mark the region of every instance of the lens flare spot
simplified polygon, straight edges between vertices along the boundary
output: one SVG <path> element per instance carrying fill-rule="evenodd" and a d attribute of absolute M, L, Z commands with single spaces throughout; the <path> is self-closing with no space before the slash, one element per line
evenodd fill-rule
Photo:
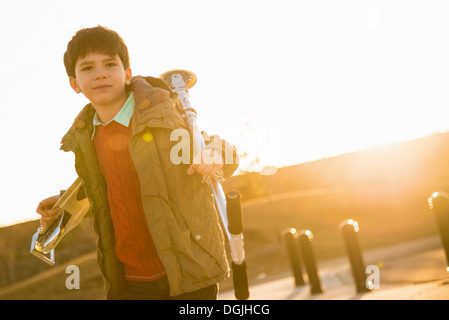
<path fill-rule="evenodd" d="M 116 134 L 112 136 L 107 140 L 107 144 L 108 148 L 117 152 L 123 151 L 126 150 L 126 149 L 128 145 L 128 139 L 127 135 L 123 134 Z"/>
<path fill-rule="evenodd" d="M 148 142 L 152 141 L 153 139 L 153 135 L 150 133 L 145 133 L 142 137 L 143 141 Z"/>

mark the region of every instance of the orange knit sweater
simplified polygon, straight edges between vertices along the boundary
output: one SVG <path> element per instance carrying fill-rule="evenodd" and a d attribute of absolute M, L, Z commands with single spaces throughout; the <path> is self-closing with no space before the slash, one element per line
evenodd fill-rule
<path fill-rule="evenodd" d="M 142 204 L 140 184 L 137 173 L 130 155 L 128 145 L 131 134 L 131 124 L 127 127 L 117 122 L 113 121 L 105 126 L 97 126 L 94 138 L 94 143 L 101 171 L 106 180 L 108 189 L 108 199 L 116 238 L 115 251 L 118 259 L 124 263 L 126 280 L 143 281 L 152 281 L 163 277 L 166 273 L 158 254 L 148 227 Z"/>

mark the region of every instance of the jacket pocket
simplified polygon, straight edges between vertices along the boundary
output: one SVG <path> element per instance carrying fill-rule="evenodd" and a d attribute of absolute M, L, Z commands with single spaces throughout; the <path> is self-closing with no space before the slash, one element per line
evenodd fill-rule
<path fill-rule="evenodd" d="M 191 241 L 205 252 L 209 258 L 213 258 L 215 263 L 211 265 L 210 261 L 200 261 L 204 268 L 209 269 L 207 273 L 214 273 L 214 265 L 219 267 L 220 272 L 227 272 L 226 252 L 225 250 L 223 233 L 218 221 L 218 218 L 214 210 L 207 212 L 203 212 L 195 210 L 187 210 L 182 212 L 182 215 L 190 231 Z"/>

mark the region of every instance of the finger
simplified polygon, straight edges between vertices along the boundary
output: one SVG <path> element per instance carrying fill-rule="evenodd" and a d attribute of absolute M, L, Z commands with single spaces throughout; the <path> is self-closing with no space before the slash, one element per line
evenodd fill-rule
<path fill-rule="evenodd" d="M 48 197 L 50 198 L 47 198 L 43 200 L 39 203 L 39 206 L 44 208 L 48 208 L 54 205 L 54 201 L 53 197 Z"/>
<path fill-rule="evenodd" d="M 54 221 L 58 219 L 59 217 L 56 215 L 52 216 L 42 216 L 40 220 L 40 224 L 43 226 L 47 226 L 49 223 Z"/>
<path fill-rule="evenodd" d="M 196 166 L 197 165 L 193 164 L 188 168 L 189 169 L 185 172 L 189 175 L 191 175 L 196 172 Z"/>
<path fill-rule="evenodd" d="M 215 152 L 215 149 L 208 149 L 203 152 L 203 161 L 207 163 L 222 164 L 223 164 L 223 160 L 222 156 L 220 152 Z"/>
<path fill-rule="evenodd" d="M 197 164 L 196 171 L 199 173 L 203 175 L 209 170 L 212 165 L 213 164 L 205 163 L 204 162 L 202 163 L 198 165 Z"/>
<path fill-rule="evenodd" d="M 46 207 L 39 205 L 36 210 L 37 213 L 41 215 L 46 216 L 47 214 L 48 209 Z"/>
<path fill-rule="evenodd" d="M 55 220 L 56 220 L 60 217 L 57 215 L 53 215 L 51 216 L 42 216 L 40 220 L 45 222 L 49 222 Z"/>
<path fill-rule="evenodd" d="M 219 170 L 223 168 L 223 165 L 219 164 L 215 164 L 211 170 L 209 174 L 211 176 L 215 176 Z"/>
<path fill-rule="evenodd" d="M 190 175 L 196 172 L 199 165 L 201 164 L 202 160 L 202 154 L 200 151 L 193 159 L 192 164 L 187 171 L 187 174 Z"/>
<path fill-rule="evenodd" d="M 37 207 L 39 208 L 35 211 L 39 214 L 43 216 L 50 216 L 57 215 L 63 210 L 58 207 L 57 207 L 50 209 L 43 208 Z"/>
<path fill-rule="evenodd" d="M 61 214 L 62 210 L 62 209 L 58 207 L 56 207 L 47 211 L 50 215 L 59 215 L 60 212 Z"/>
<path fill-rule="evenodd" d="M 214 154 L 214 150 L 212 149 L 210 150 L 205 150 L 195 156 L 193 160 L 193 164 L 191 165 L 187 171 L 187 174 L 192 174 L 196 172 L 197 172 L 204 175 L 209 175 L 215 164 L 220 164 L 220 158 L 215 155 Z"/>
<path fill-rule="evenodd" d="M 206 176 L 212 176 L 213 174 L 214 169 L 215 165 L 213 164 L 210 164 L 206 165 L 203 169 L 201 173 Z"/>
<path fill-rule="evenodd" d="M 210 168 L 211 169 L 207 171 L 209 172 L 205 172 L 205 175 L 212 177 L 216 175 L 219 170 L 222 169 L 223 166 L 219 164 L 215 164 Z"/>
<path fill-rule="evenodd" d="M 207 185 L 210 181 L 211 177 L 209 176 L 205 176 L 204 174 L 202 181 L 202 183 L 207 183 Z"/>
<path fill-rule="evenodd" d="M 199 157 L 197 162 L 194 161 L 194 162 L 189 169 L 191 173 L 197 172 L 199 173 L 203 173 L 208 164 L 209 163 L 205 163 L 203 159 L 200 157 Z"/>
<path fill-rule="evenodd" d="M 47 208 L 47 207 L 44 202 L 45 201 L 41 201 L 36 209 L 36 212 L 40 214 L 42 214 Z"/>
<path fill-rule="evenodd" d="M 56 202 L 57 201 L 56 196 L 54 196 L 45 199 L 39 202 L 38 209 L 43 210 L 49 209 L 53 207 Z"/>

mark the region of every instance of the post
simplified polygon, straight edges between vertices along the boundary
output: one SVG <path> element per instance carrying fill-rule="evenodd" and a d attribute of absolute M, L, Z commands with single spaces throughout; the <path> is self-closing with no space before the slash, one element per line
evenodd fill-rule
<path fill-rule="evenodd" d="M 226 193 L 226 204 L 227 209 L 228 225 L 227 227 L 230 235 L 229 239 L 229 243 L 231 251 L 232 261 L 233 281 L 236 300 L 245 300 L 249 298 L 249 290 L 247 272 L 247 267 L 245 259 L 243 228 L 243 220 L 241 202 L 241 196 L 239 192 L 234 190 L 232 190 Z"/>
<path fill-rule="evenodd" d="M 299 249 L 296 242 L 298 235 L 296 229 L 290 228 L 284 232 L 284 237 L 286 244 L 290 262 L 295 279 L 295 285 L 300 286 L 305 285 L 301 268 L 301 264 L 299 254 Z"/>
<path fill-rule="evenodd" d="M 359 243 L 358 238 L 359 227 L 357 222 L 351 219 L 343 221 L 340 225 L 340 230 L 342 231 L 343 237 L 349 258 L 352 269 L 353 276 L 355 281 L 356 287 L 358 293 L 362 293 L 371 291 L 371 289 L 367 287 L 366 282 L 366 269 L 361 250 Z"/>
<path fill-rule="evenodd" d="M 313 252 L 312 247 L 313 233 L 309 230 L 301 230 L 298 237 L 299 239 L 300 251 L 302 252 L 304 261 L 308 275 L 310 286 L 311 294 L 316 294 L 325 292 L 321 284 L 317 269 L 316 262 Z"/>
<path fill-rule="evenodd" d="M 449 273 L 449 194 L 445 192 L 436 192 L 428 199 L 429 207 L 434 213 L 440 235 L 441 240 L 445 251 L 446 257 L 446 269 Z"/>

